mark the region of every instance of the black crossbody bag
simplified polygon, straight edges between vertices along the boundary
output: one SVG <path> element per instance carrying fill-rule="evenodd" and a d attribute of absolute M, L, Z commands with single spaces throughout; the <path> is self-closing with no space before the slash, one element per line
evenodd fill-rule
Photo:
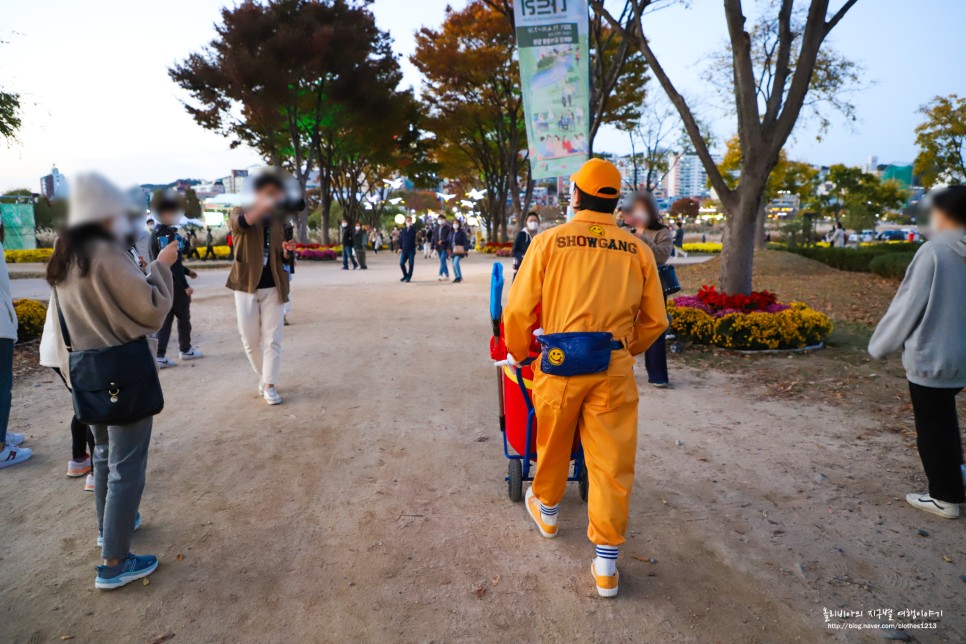
<path fill-rule="evenodd" d="M 69 353 L 69 378 L 71 383 L 74 413 L 82 423 L 90 425 L 128 425 L 161 412 L 165 404 L 155 359 L 145 336 L 115 347 L 74 351 L 55 288 L 54 297 L 60 328 Z"/>

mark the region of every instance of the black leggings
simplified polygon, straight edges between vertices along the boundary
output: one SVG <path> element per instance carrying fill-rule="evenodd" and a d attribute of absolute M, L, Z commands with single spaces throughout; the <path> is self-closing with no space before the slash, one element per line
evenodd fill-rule
<path fill-rule="evenodd" d="M 72 416 L 70 425 L 72 441 L 72 460 L 77 461 L 82 461 L 89 455 L 93 455 L 94 449 L 94 439 L 93 434 L 88 426 L 80 421 L 76 416 Z M 66 380 L 59 368 L 55 367 L 53 369 L 67 386 Z"/>
<path fill-rule="evenodd" d="M 909 382 L 917 435 L 917 447 L 929 485 L 929 495 L 938 500 L 950 503 L 966 503 L 961 466 L 963 462 L 963 452 L 955 398 L 962 388 L 935 388 L 922 386 Z"/>

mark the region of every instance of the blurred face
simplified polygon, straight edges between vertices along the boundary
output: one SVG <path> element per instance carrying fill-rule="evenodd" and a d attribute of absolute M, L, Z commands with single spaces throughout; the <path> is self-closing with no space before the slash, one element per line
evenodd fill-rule
<path fill-rule="evenodd" d="M 952 230 L 963 228 L 954 221 L 950 216 L 943 211 L 937 208 L 932 208 L 929 217 L 929 225 L 931 230 L 937 233 Z"/>
<path fill-rule="evenodd" d="M 536 216 L 531 216 L 527 218 L 527 226 L 528 230 L 533 231 L 537 230 L 539 226 L 539 220 Z"/>
<path fill-rule="evenodd" d="M 445 224 L 447 220 L 444 218 L 439 218 L 438 220 L 438 224 L 441 226 Z"/>
<path fill-rule="evenodd" d="M 413 222 L 413 221 L 411 217 L 407 217 L 405 220 L 405 225 L 408 227 L 412 226 Z"/>
<path fill-rule="evenodd" d="M 158 213 L 159 220 L 166 225 L 175 225 L 180 221 L 181 215 L 180 211 L 172 209 L 173 210 L 165 210 Z"/>
<path fill-rule="evenodd" d="M 272 183 L 266 183 L 255 193 L 260 198 L 276 204 L 281 202 L 284 198 L 284 192 L 281 187 Z"/>

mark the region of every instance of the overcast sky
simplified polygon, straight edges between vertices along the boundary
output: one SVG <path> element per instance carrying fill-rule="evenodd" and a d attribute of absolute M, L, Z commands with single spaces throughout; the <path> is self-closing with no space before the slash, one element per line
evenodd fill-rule
<path fill-rule="evenodd" d="M 212 179 L 259 160 L 250 150 L 229 150 L 226 140 L 195 125 L 180 103 L 183 96 L 166 75 L 168 66 L 210 41 L 224 0 L 84 0 L 25 0 L 5 2 L 0 38 L 0 87 L 22 94 L 24 126 L 17 143 L 0 147 L 0 188 L 27 187 L 37 191 L 39 179 L 55 163 L 68 175 L 82 169 L 99 169 L 123 184 L 169 181 L 185 177 Z M 859 165 L 872 153 L 882 162 L 910 162 L 915 155 L 913 130 L 919 119 L 916 109 L 936 94 L 966 93 L 966 40 L 961 33 L 966 21 L 966 0 L 861 0 L 833 33 L 833 46 L 864 65 L 870 86 L 853 97 L 860 121 L 849 126 L 839 120 L 820 143 L 812 126 L 799 127 L 791 146 L 791 157 L 821 164 L 841 162 Z M 734 132 L 732 123 L 716 109 L 699 73 L 709 53 L 720 47 L 725 37 L 721 0 L 693 0 L 690 8 L 666 9 L 648 18 L 647 32 L 672 79 L 714 125 L 722 140 Z M 373 6 L 379 25 L 392 33 L 406 73 L 406 84 L 419 86 L 419 75 L 405 59 L 414 48 L 413 32 L 423 25 L 436 26 L 441 22 L 446 5 L 463 6 L 465 0 L 376 0 Z M 595 147 L 599 150 L 626 152 L 626 140 L 614 131 L 603 131 Z M 650 91 L 661 92 L 655 81 Z"/>

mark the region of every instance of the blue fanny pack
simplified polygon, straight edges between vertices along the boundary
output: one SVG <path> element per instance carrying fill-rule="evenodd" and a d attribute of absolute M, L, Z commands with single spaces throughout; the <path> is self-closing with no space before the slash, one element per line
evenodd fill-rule
<path fill-rule="evenodd" d="M 542 346 L 541 371 L 549 375 L 562 376 L 573 376 L 603 372 L 608 369 L 612 352 L 623 348 L 623 343 L 613 339 L 613 335 L 608 332 L 574 332 L 540 335 L 538 339 Z"/>

